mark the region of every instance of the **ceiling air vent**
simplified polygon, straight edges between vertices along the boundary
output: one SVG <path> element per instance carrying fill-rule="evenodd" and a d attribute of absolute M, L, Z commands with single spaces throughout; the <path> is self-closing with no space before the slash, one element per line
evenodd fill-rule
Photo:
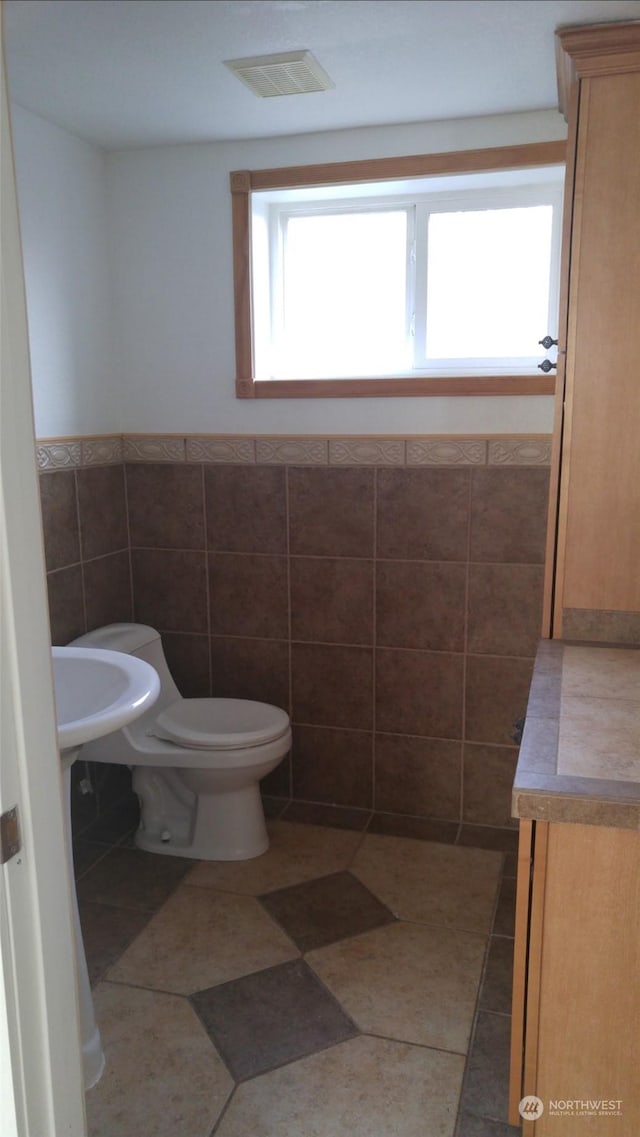
<path fill-rule="evenodd" d="M 331 88 L 335 85 L 308 50 L 225 61 L 225 65 L 258 96 L 263 98 L 323 91 Z"/>

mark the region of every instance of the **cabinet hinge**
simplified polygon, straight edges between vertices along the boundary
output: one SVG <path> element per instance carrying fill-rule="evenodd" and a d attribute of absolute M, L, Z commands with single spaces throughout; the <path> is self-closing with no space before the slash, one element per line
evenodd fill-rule
<path fill-rule="evenodd" d="M 14 807 L 0 815 L 0 864 L 4 864 L 16 855 L 21 849 L 21 839 L 17 805 Z"/>

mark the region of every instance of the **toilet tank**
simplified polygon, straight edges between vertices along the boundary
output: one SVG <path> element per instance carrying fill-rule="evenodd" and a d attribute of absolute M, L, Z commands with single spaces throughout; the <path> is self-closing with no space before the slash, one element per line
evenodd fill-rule
<path fill-rule="evenodd" d="M 150 626 L 132 623 L 116 623 L 106 626 L 97 628 L 72 641 L 73 646 L 94 648 L 118 651 L 138 657 L 153 666 L 159 675 L 161 687 L 159 698 L 152 709 L 153 719 L 165 707 L 182 698 L 170 673 L 165 657 L 159 632 Z"/>

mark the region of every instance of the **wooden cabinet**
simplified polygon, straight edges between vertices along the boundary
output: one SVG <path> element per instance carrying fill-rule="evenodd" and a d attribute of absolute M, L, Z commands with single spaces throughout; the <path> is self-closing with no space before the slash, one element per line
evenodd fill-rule
<path fill-rule="evenodd" d="M 640 23 L 568 28 L 557 35 L 559 84 L 569 132 L 557 397 L 544 633 L 563 638 L 640 642 L 640 249 L 640 27 Z"/>
<path fill-rule="evenodd" d="M 640 831 L 586 825 L 521 821 L 515 954 L 510 1121 L 519 1125 L 518 1102 L 525 1096 L 537 1095 L 545 1109 L 537 1120 L 523 1122 L 525 1137 L 638 1137 L 640 1125 Z"/>
<path fill-rule="evenodd" d="M 559 639 L 640 645 L 640 23 L 567 28 L 557 35 L 559 88 L 569 128 L 558 365 L 543 635 Z M 510 1121 L 519 1125 L 518 1105 L 522 1097 L 536 1095 L 545 1107 L 540 1117 L 523 1123 L 525 1137 L 637 1137 L 640 1132 L 640 830 L 542 820 L 521 821 L 518 871 L 510 1095 Z"/>

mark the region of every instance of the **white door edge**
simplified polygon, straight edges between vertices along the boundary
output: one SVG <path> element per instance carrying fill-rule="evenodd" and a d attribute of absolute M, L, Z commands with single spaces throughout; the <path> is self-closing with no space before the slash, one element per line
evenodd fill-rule
<path fill-rule="evenodd" d="M 61 767 L 57 750 L 44 565 L 37 480 L 24 283 L 3 49 L 0 53 L 0 553 L 0 812 L 18 805 L 23 849 L 0 868 L 0 1131 L 3 1137 L 81 1137 L 86 1134 L 69 881 L 66 867 Z"/>

